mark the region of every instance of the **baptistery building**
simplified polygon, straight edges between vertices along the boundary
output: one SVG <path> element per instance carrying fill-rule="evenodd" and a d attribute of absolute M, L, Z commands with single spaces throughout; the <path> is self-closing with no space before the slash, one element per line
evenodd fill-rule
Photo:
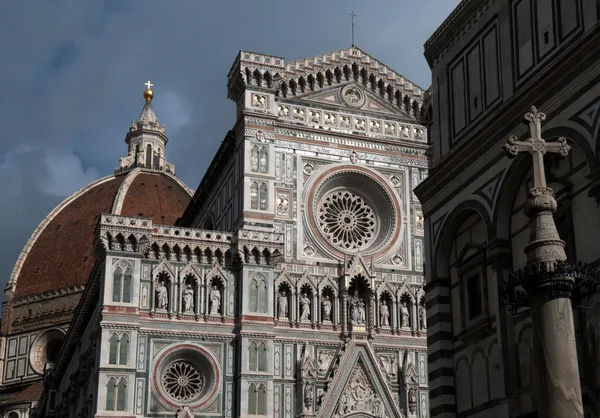
<path fill-rule="evenodd" d="M 227 76 L 227 95 L 235 104 L 235 120 L 192 198 L 163 157 L 167 138 L 152 109 L 153 90 L 146 89 L 143 113 L 127 134 L 128 155 L 122 158 L 114 175 L 72 197 L 68 206 L 101 191 L 107 196 L 85 220 L 89 232 L 78 246 L 65 242 L 65 251 L 88 251 L 88 268 L 72 284 L 79 292 L 63 324 L 29 330 L 13 327 L 5 335 L 3 385 L 21 376 L 39 382 L 40 395 L 30 415 L 62 417 L 247 417 L 430 417 L 426 344 L 427 326 L 423 286 L 423 213 L 412 189 L 426 178 L 428 166 L 426 121 L 431 115 L 427 92 L 355 46 L 293 62 L 280 57 L 240 51 Z M 13 282 L 14 296 L 4 305 L 16 311 L 27 282 L 29 300 L 39 296 L 39 280 Z M 59 234 L 66 221 L 50 219 L 41 229 Z M 36 244 L 14 270 L 22 276 Z M 6 409 L 5 416 L 26 417 L 30 410 Z M 24 335 L 29 339 L 22 354 L 20 340 Z M 50 287 L 55 294 L 63 284 L 58 282 Z M 69 261 L 77 266 L 82 257 Z"/>

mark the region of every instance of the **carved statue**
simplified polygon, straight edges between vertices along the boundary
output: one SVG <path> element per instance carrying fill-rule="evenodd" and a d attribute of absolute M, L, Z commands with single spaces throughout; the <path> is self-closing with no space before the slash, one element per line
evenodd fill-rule
<path fill-rule="evenodd" d="M 164 285 L 164 281 L 160 281 L 158 286 L 156 290 L 157 298 L 157 309 L 166 310 L 168 307 L 168 293 L 167 289 Z"/>
<path fill-rule="evenodd" d="M 176 417 L 179 418 L 194 418 L 194 416 L 193 412 L 189 407 L 184 405 L 182 408 L 177 411 L 177 413 Z"/>
<path fill-rule="evenodd" d="M 254 95 L 252 104 L 254 107 L 263 108 L 266 106 L 266 100 L 265 96 L 258 95 Z"/>
<path fill-rule="evenodd" d="M 184 311 L 187 312 L 193 312 L 194 308 L 194 293 L 192 288 L 190 284 L 187 284 L 185 289 L 183 293 L 183 299 Z"/>
<path fill-rule="evenodd" d="M 359 298 L 358 301 L 358 319 L 360 324 L 364 324 L 366 321 L 365 308 L 365 304 L 363 300 Z"/>
<path fill-rule="evenodd" d="M 318 374 L 322 374 L 326 373 L 333 357 L 333 352 L 327 351 L 319 351 L 318 354 Z"/>
<path fill-rule="evenodd" d="M 414 414 L 416 410 L 417 406 L 417 390 L 415 387 L 411 387 L 408 392 L 408 407 L 410 412 Z"/>
<path fill-rule="evenodd" d="M 331 317 L 332 303 L 329 299 L 329 296 L 325 295 L 322 303 L 324 316 L 324 320 L 327 321 L 331 321 Z"/>
<path fill-rule="evenodd" d="M 213 285 L 212 288 L 210 295 L 210 315 L 217 315 L 220 311 L 221 294 L 220 291 L 216 285 Z"/>
<path fill-rule="evenodd" d="M 404 328 L 408 328 L 410 327 L 409 322 L 410 314 L 405 301 L 402 305 L 401 310 L 401 314 L 402 320 L 401 327 Z"/>
<path fill-rule="evenodd" d="M 287 318 L 288 316 L 288 299 L 286 294 L 285 291 L 281 291 L 278 297 L 278 318 L 280 319 Z"/>
<path fill-rule="evenodd" d="M 382 300 L 380 304 L 380 322 L 381 326 L 385 326 L 385 327 L 389 326 L 389 309 L 386 301 Z"/>
<path fill-rule="evenodd" d="M 303 293 L 300 301 L 301 307 L 301 311 L 300 320 L 306 320 L 310 319 L 310 310 L 311 302 L 306 293 Z"/>
<path fill-rule="evenodd" d="M 372 415 L 373 415 L 380 418 L 384 418 L 386 417 L 385 410 L 383 403 L 383 401 L 375 394 L 373 398 Z"/>
<path fill-rule="evenodd" d="M 421 306 L 419 310 L 420 324 L 421 329 L 425 329 L 427 328 L 426 319 L 426 308 L 423 306 Z"/>
<path fill-rule="evenodd" d="M 306 384 L 304 390 L 304 402 L 305 410 L 311 410 L 312 405 L 313 401 L 313 389 L 312 385 L 308 384 Z"/>
<path fill-rule="evenodd" d="M 392 379 L 397 377 L 397 370 L 396 355 L 392 354 L 379 355 L 381 365 L 388 378 Z"/>

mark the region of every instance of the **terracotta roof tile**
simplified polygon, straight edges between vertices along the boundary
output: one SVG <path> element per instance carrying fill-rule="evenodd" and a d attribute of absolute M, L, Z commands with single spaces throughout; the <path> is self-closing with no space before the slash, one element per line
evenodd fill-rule
<path fill-rule="evenodd" d="M 39 400 L 43 390 L 43 382 L 36 382 L 25 388 L 25 389 L 18 393 L 13 397 L 7 400 L 7 402 L 14 403 L 33 401 Z"/>

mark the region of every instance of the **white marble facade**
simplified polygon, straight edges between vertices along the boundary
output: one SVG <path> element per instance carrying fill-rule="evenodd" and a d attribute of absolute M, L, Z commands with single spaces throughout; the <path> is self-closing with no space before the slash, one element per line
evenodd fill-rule
<path fill-rule="evenodd" d="M 281 58 L 241 51 L 228 77 L 228 95 L 237 105 L 235 130 L 227 136 L 178 227 L 155 226 L 149 219 L 102 215 L 97 232 L 99 275 L 92 279 L 67 339 L 72 339 L 55 370 L 57 385 L 45 389 L 43 412 L 72 417 L 81 411 L 98 416 L 175 416 L 198 416 L 339 417 L 358 412 L 377 417 L 429 417 L 423 278 L 423 212 L 411 189 L 427 177 L 427 132 L 420 120 L 427 114 L 426 92 L 357 48 L 350 48 L 288 64 Z M 69 385 L 74 377 L 89 382 L 86 393 Z M 115 300 L 115 286 L 129 286 L 126 299 Z M 127 251 L 114 244 L 126 237 L 132 244 Z"/>

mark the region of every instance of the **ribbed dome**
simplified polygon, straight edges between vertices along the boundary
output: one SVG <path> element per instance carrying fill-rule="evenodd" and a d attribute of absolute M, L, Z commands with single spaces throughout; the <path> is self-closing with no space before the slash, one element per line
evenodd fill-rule
<path fill-rule="evenodd" d="M 111 213 L 132 216 L 141 216 L 151 218 L 155 224 L 173 225 L 182 214 L 191 200 L 192 192 L 172 174 L 162 172 L 137 169 L 124 174 L 109 176 L 92 183 L 74 194 L 58 205 L 37 228 L 28 242 L 19 258 L 11 276 L 10 282 L 14 287 L 14 297 L 19 298 L 57 290 L 72 286 L 85 284 L 90 276 L 94 263 L 93 243 L 95 230 L 100 213 Z"/>

